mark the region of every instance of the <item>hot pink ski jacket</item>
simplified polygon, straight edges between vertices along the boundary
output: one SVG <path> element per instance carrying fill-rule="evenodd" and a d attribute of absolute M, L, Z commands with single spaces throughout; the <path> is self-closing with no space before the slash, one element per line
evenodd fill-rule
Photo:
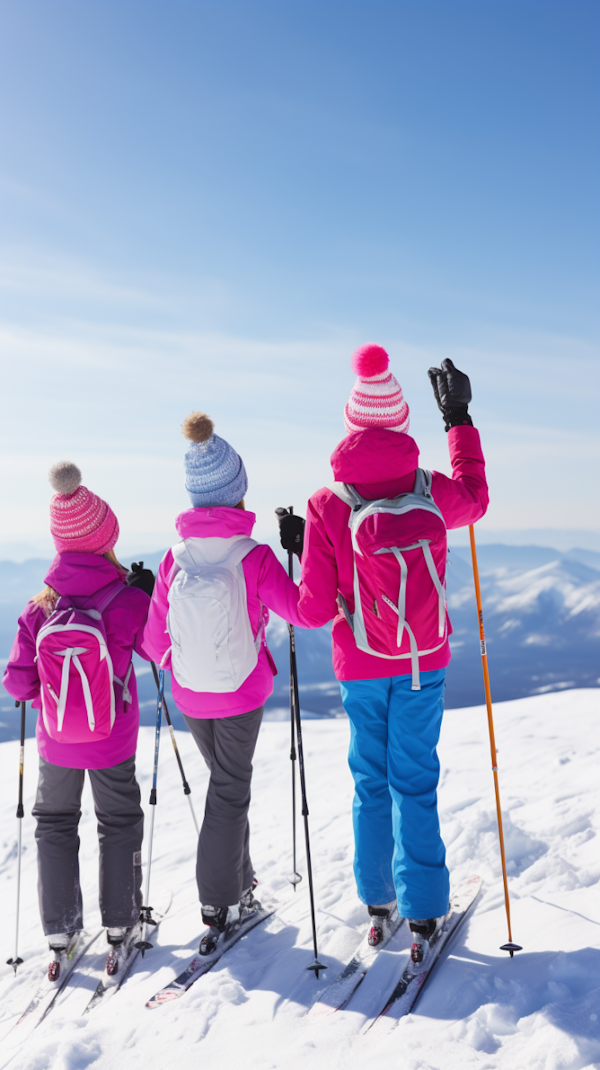
<path fill-rule="evenodd" d="M 289 577 L 269 546 L 257 545 L 242 561 L 247 591 L 247 604 L 252 631 L 255 639 L 262 619 L 265 628 L 269 618 L 268 609 L 272 610 L 288 622 L 301 626 L 302 622 L 297 609 L 299 589 Z M 226 693 L 196 692 L 180 686 L 172 673 L 171 682 L 174 701 L 182 712 L 193 718 L 220 718 L 246 713 L 263 705 L 273 690 L 273 678 L 278 672 L 263 637 L 256 667 L 236 692 Z M 182 539 L 193 537 L 231 538 L 235 536 L 250 536 L 256 519 L 254 513 L 229 507 L 199 507 L 189 509 L 176 517 L 176 528 Z M 168 550 L 159 568 L 143 640 L 146 656 L 160 663 L 170 645 L 170 638 L 166 629 L 169 587 L 175 575 L 173 553 Z M 164 668 L 171 669 L 170 653 L 165 660 Z"/>
<path fill-rule="evenodd" d="M 329 488 L 322 488 L 311 496 L 308 505 L 302 560 L 299 609 L 304 627 L 318 627 L 332 619 L 333 665 L 338 680 L 359 680 L 410 674 L 410 660 L 394 662 L 384 661 L 357 648 L 351 629 L 337 603 L 338 590 L 345 597 L 350 613 L 354 612 L 353 583 L 353 556 L 348 522 L 349 508 Z M 416 442 L 408 434 L 375 428 L 349 434 L 336 448 L 331 457 L 334 480 L 354 485 L 362 497 L 368 500 L 395 496 L 413 489 L 416 469 L 419 465 L 419 452 Z M 443 516 L 448 530 L 472 524 L 485 514 L 489 499 L 479 435 L 475 428 L 465 425 L 452 428 L 447 432 L 453 478 L 433 472 L 432 495 Z M 450 647 L 447 641 L 437 652 L 419 658 L 420 671 L 429 671 L 446 667 L 450 660 Z"/>
<path fill-rule="evenodd" d="M 127 586 L 123 574 L 104 557 L 91 553 L 65 552 L 56 556 L 44 581 L 63 596 L 76 596 L 79 608 L 92 608 L 100 599 L 102 590 L 121 578 L 124 589 L 117 594 L 103 613 L 103 621 L 114 672 L 117 677 L 124 679 L 130 665 L 133 650 L 147 658 L 140 645 L 149 607 L 149 596 L 142 590 Z M 55 741 L 47 733 L 41 716 L 37 717 L 36 736 L 40 756 L 52 765 L 81 769 L 104 769 L 118 764 L 135 755 L 139 726 L 139 710 L 135 672 L 131 671 L 128 686 L 133 700 L 124 707 L 121 688 L 115 687 L 116 715 L 110 737 L 94 743 L 66 744 Z M 32 701 L 33 708 L 41 710 L 40 683 L 35 660 L 37 634 L 47 619 L 43 606 L 30 601 L 18 621 L 18 630 L 3 679 L 4 688 L 18 701 Z"/>

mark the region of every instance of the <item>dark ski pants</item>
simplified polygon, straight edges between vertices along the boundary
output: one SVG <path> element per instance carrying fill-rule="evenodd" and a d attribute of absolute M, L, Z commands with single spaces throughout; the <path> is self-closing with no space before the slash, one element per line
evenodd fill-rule
<path fill-rule="evenodd" d="M 45 935 L 72 932 L 83 927 L 82 898 L 79 877 L 79 843 L 78 826 L 81 815 L 81 802 L 85 770 L 56 766 L 40 758 L 37 795 L 32 813 L 37 822 L 36 837 L 38 852 L 38 888 L 41 917 Z M 99 895 L 102 924 L 107 927 L 130 926 L 138 917 L 141 904 L 141 851 L 144 819 L 140 801 L 140 792 L 135 775 L 135 756 L 111 768 L 88 770 L 96 812 L 100 852 L 99 869 Z"/>
<path fill-rule="evenodd" d="M 199 836 L 197 858 L 197 882 L 200 902 L 206 906 L 231 906 L 238 903 L 241 895 L 252 883 L 254 873 L 250 857 L 248 813 L 251 795 L 252 760 L 261 724 L 264 706 L 241 715 L 215 719 L 199 719 L 185 715 L 185 720 L 210 771 L 204 818 Z"/>
<path fill-rule="evenodd" d="M 436 750 L 444 709 L 445 669 L 421 672 L 421 690 L 413 692 L 411 675 L 341 682 L 342 702 L 350 721 L 351 732 L 349 763 L 354 780 L 353 822 L 355 841 L 354 869 L 359 897 L 365 904 L 382 905 L 396 898 L 400 916 L 422 920 L 447 913 L 449 900 L 449 878 L 437 812 L 437 788 L 440 768 Z"/>

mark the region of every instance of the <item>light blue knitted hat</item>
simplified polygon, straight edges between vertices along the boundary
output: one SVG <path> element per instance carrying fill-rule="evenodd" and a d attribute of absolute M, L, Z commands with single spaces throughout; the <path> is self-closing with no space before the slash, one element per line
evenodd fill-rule
<path fill-rule="evenodd" d="M 185 479 L 185 487 L 193 507 L 226 506 L 235 507 L 247 493 L 248 483 L 247 475 L 242 459 L 232 447 L 225 440 L 214 433 L 214 423 L 205 413 L 194 412 L 185 419 L 182 426 L 183 434 L 192 441 L 184 457 Z"/>

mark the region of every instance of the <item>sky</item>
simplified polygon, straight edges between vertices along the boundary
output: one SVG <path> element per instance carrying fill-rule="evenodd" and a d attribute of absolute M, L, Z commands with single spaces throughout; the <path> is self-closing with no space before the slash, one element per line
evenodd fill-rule
<path fill-rule="evenodd" d="M 273 510 L 283 503 L 303 513 L 308 495 L 331 479 L 328 457 L 344 434 L 343 408 L 353 384 L 350 353 L 365 340 L 384 344 L 411 410 L 411 428 L 426 467 L 449 471 L 445 434 L 426 371 L 448 356 L 472 378 L 474 422 L 481 432 L 492 496 L 482 533 L 550 528 L 600 532 L 600 513 L 593 488 L 598 466 L 599 87 L 600 6 L 596 0 L 113 0 L 0 0 L 0 333 L 2 368 L 0 407 L 0 557 L 49 553 L 47 469 L 59 458 L 78 462 L 86 485 L 107 499 L 120 518 L 122 550 L 154 551 L 174 540 L 173 520 L 188 504 L 183 485 L 181 421 L 190 410 L 204 409 L 244 458 L 250 479 L 247 507 L 257 512 L 257 537 L 275 538 Z"/>

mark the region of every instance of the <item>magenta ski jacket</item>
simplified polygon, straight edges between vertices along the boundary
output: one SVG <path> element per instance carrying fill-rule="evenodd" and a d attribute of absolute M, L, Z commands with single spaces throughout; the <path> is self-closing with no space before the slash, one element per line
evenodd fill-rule
<path fill-rule="evenodd" d="M 76 596 L 79 608 L 93 608 L 100 600 L 104 589 L 121 579 L 124 587 L 107 606 L 102 616 L 115 677 L 125 679 L 130 665 L 133 650 L 146 659 L 141 642 L 150 602 L 148 595 L 140 589 L 126 586 L 124 575 L 110 562 L 103 557 L 92 553 L 63 552 L 55 557 L 44 581 L 62 596 Z M 37 718 L 36 733 L 39 753 L 44 760 L 56 766 L 81 769 L 102 769 L 114 766 L 132 757 L 136 751 L 139 723 L 139 708 L 135 673 L 132 669 L 128 684 L 132 702 L 124 706 L 121 688 L 115 687 L 116 717 L 110 736 L 95 743 L 65 744 L 52 739 L 47 733 L 41 715 Z M 3 678 L 4 688 L 18 701 L 31 701 L 34 709 L 41 710 L 40 683 L 35 660 L 37 634 L 47 619 L 46 612 L 41 605 L 30 600 L 19 619 L 17 633 Z"/>
<path fill-rule="evenodd" d="M 299 608 L 305 627 L 318 627 L 333 619 L 333 670 L 338 680 L 360 680 L 410 674 L 410 661 L 388 662 L 358 649 L 350 627 L 337 604 L 338 591 L 344 596 L 350 611 L 354 612 L 353 583 L 353 557 L 348 520 L 348 507 L 327 487 L 312 494 L 308 504 L 302 561 Z M 416 442 L 409 435 L 384 429 L 370 428 L 347 436 L 334 450 L 331 461 L 335 481 L 353 484 L 362 497 L 369 500 L 395 496 L 412 490 L 419 461 L 419 452 Z M 479 435 L 475 428 L 465 425 L 452 428 L 447 434 L 453 478 L 433 471 L 432 496 L 443 516 L 448 529 L 455 529 L 475 522 L 485 514 L 489 499 Z M 421 672 L 445 668 L 450 662 L 450 647 L 447 641 L 438 651 L 418 658 Z"/>
<path fill-rule="evenodd" d="M 266 628 L 270 609 L 290 623 L 301 626 L 303 622 L 298 613 L 299 588 L 289 577 L 269 546 L 257 545 L 242 561 L 246 586 L 248 611 L 253 634 L 256 639 L 259 627 Z M 263 637 L 256 667 L 236 691 L 223 693 L 196 692 L 181 686 L 171 673 L 172 694 L 177 707 L 188 716 L 196 718 L 221 718 L 245 713 L 261 707 L 273 691 L 273 678 L 278 672 Z M 250 536 L 256 519 L 254 513 L 230 507 L 198 507 L 188 509 L 176 518 L 176 528 L 182 539 L 194 537 L 231 538 L 235 536 Z M 169 588 L 175 574 L 173 553 L 168 550 L 159 568 L 143 640 L 146 656 L 160 664 L 171 643 L 166 627 Z M 171 662 L 169 653 L 163 666 L 170 670 Z"/>

